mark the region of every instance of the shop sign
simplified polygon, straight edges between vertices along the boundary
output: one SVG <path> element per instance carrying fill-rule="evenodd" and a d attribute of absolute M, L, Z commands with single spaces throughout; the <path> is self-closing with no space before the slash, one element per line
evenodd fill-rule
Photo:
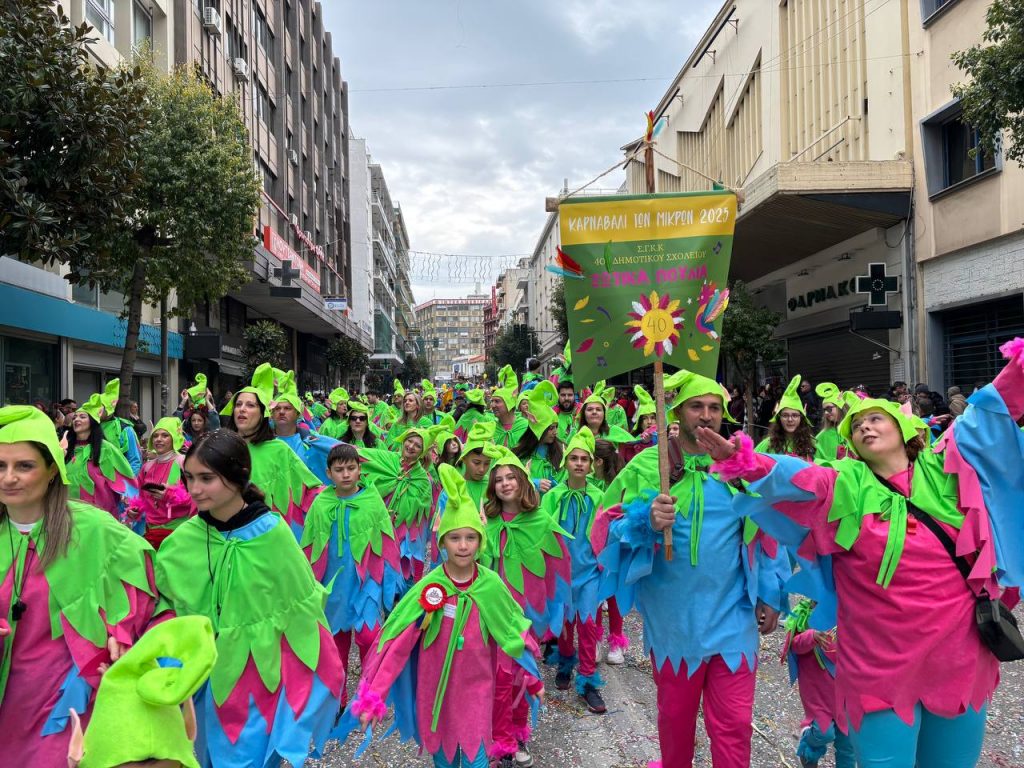
<path fill-rule="evenodd" d="M 282 262 L 288 260 L 292 262 L 293 268 L 297 268 L 301 274 L 301 278 L 310 288 L 319 294 L 321 281 L 316 268 L 305 262 L 286 240 L 273 230 L 272 226 L 264 225 L 264 248 Z"/>
<path fill-rule="evenodd" d="M 868 262 L 866 258 L 858 261 L 843 261 L 814 268 L 810 275 L 790 277 L 786 282 L 787 306 L 787 319 L 800 317 L 835 308 L 859 306 L 866 304 L 866 296 L 857 292 L 857 278 L 866 271 Z"/>
<path fill-rule="evenodd" d="M 348 308 L 347 298 L 341 297 L 324 298 L 324 307 L 326 311 L 340 311 L 345 312 Z"/>

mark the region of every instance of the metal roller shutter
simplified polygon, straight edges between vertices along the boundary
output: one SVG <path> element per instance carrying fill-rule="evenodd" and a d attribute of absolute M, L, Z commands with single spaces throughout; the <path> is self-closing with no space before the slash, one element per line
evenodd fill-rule
<path fill-rule="evenodd" d="M 844 390 L 860 384 L 866 385 L 873 396 L 884 397 L 890 386 L 889 351 L 849 332 L 845 327 L 791 338 L 787 340 L 790 375 L 800 374 L 815 384 L 824 381 L 832 381 Z M 863 334 L 883 344 L 888 344 L 888 331 L 867 331 Z"/>
<path fill-rule="evenodd" d="M 959 386 L 964 395 L 970 395 L 976 381 L 991 382 L 1005 364 L 997 349 L 1001 344 L 1017 336 L 1024 336 L 1024 299 L 1020 295 L 948 311 L 940 314 L 944 333 L 944 380 L 943 396 L 948 386 Z"/>

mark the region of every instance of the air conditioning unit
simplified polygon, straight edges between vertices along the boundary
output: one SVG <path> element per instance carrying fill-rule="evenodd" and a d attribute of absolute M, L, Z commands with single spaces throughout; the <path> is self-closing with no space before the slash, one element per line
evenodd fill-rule
<path fill-rule="evenodd" d="M 207 6 L 203 10 L 203 27 L 211 36 L 220 37 L 221 33 L 221 21 L 220 16 L 216 8 Z"/>
<path fill-rule="evenodd" d="M 299 163 L 299 159 L 297 151 L 293 149 L 289 149 L 287 152 L 288 159 L 292 166 L 298 167 Z"/>
<path fill-rule="evenodd" d="M 298 218 L 297 214 L 291 214 L 290 217 L 290 223 L 292 227 L 298 227 Z"/>
<path fill-rule="evenodd" d="M 232 62 L 232 66 L 235 78 L 240 81 L 247 82 L 249 81 L 249 69 L 247 61 L 243 58 L 234 58 Z"/>

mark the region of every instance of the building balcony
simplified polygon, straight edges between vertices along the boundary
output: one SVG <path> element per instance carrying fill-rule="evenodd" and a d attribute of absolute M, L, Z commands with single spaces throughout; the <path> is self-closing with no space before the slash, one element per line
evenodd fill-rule
<path fill-rule="evenodd" d="M 794 162 L 777 164 L 748 184 L 744 190 L 746 198 L 737 216 L 730 276 L 749 282 L 873 228 L 888 228 L 905 219 L 908 213 L 913 179 L 912 163 L 905 160 L 886 161 Z"/>

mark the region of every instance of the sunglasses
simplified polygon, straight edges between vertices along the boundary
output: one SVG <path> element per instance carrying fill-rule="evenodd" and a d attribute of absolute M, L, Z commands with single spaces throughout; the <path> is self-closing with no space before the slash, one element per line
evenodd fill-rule
<path fill-rule="evenodd" d="M 350 421 L 356 421 L 363 422 L 367 420 L 366 416 L 360 415 L 350 415 L 349 418 Z"/>

